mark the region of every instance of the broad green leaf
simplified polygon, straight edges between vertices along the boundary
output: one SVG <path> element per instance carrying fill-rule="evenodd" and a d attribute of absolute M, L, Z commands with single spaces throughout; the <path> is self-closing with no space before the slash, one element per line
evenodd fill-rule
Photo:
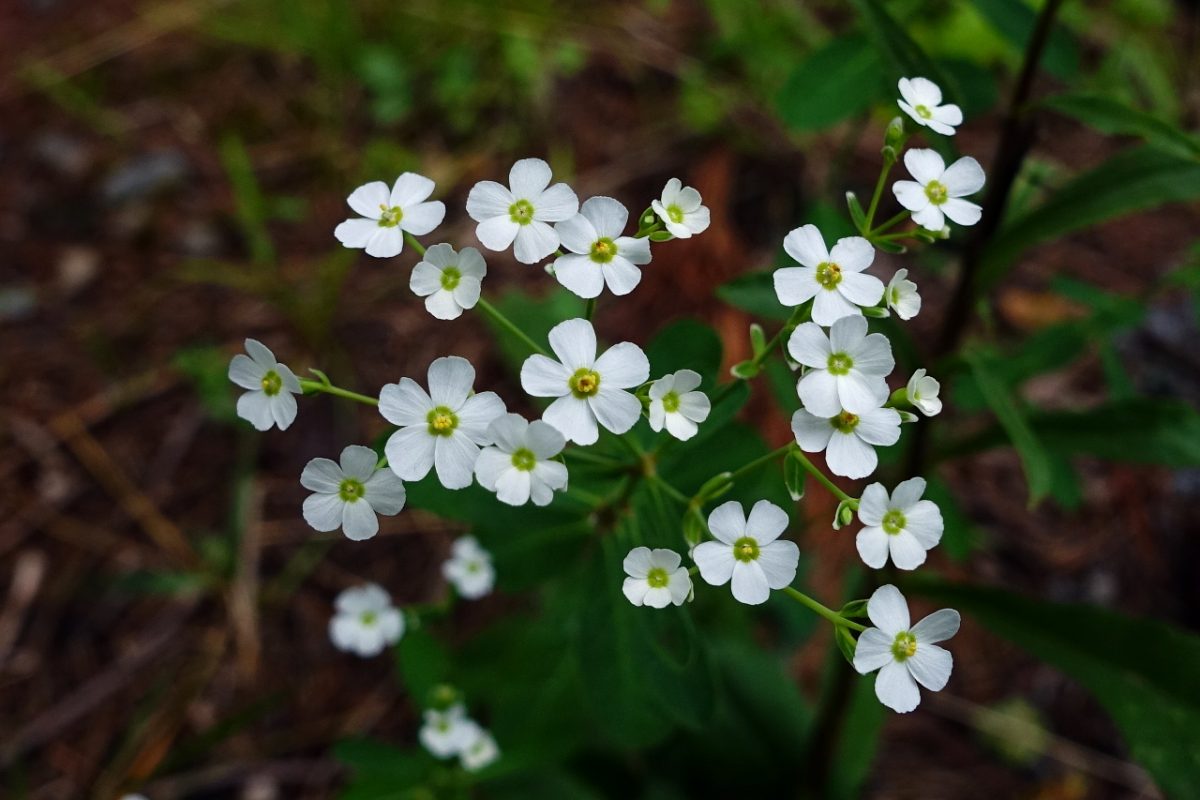
<path fill-rule="evenodd" d="M 339 797 L 343 800 L 416 800 L 420 795 L 416 790 L 427 778 L 432 762 L 418 751 L 405 751 L 377 741 L 364 739 L 342 741 L 333 748 L 337 759 L 349 768 L 350 775 L 345 789 Z"/>
<path fill-rule="evenodd" d="M 722 347 L 720 339 L 711 327 L 692 319 L 681 319 L 673 322 L 661 330 L 647 345 L 645 351 L 650 363 L 652 380 L 681 369 L 690 369 L 700 374 L 702 378 L 701 390 L 710 393 L 714 387 L 722 355 Z"/>
<path fill-rule="evenodd" d="M 868 33 L 879 49 L 888 57 L 893 78 L 922 76 L 934 81 L 941 87 L 947 101 L 961 104 L 957 88 L 939 67 L 908 34 L 885 9 L 881 0 L 852 0 L 852 4 L 858 11 L 865 24 Z"/>
<path fill-rule="evenodd" d="M 878 54 L 867 38 L 860 35 L 851 35 L 832 39 L 797 65 L 778 95 L 776 107 L 784 124 L 797 132 L 809 132 L 822 129 L 866 111 L 880 95 L 884 77 Z"/>
<path fill-rule="evenodd" d="M 413 630 L 411 625 L 395 648 L 399 674 L 415 705 L 422 707 L 429 705 L 435 687 L 444 683 L 452 683 L 451 659 L 442 644 L 424 627 Z"/>
<path fill-rule="evenodd" d="M 1182 131 L 1169 122 L 1108 97 L 1092 94 L 1064 94 L 1045 99 L 1043 104 L 1054 110 L 1074 118 L 1106 134 L 1138 136 L 1154 147 L 1180 158 L 1195 160 L 1200 159 L 1200 140 Z"/>
<path fill-rule="evenodd" d="M 772 271 L 746 273 L 717 288 L 716 293 L 721 300 L 734 307 L 765 319 L 787 321 L 792 313 L 792 309 L 781 304 L 775 292 Z"/>
<path fill-rule="evenodd" d="M 1018 52 L 1024 53 L 1036 24 L 1037 12 L 1021 0 L 971 0 L 975 8 Z M 1056 25 L 1051 31 L 1041 62 L 1045 69 L 1060 78 L 1072 78 L 1076 76 L 1079 66 L 1078 45 L 1065 29 Z"/>
<path fill-rule="evenodd" d="M 1120 729 L 1134 758 L 1148 770 L 1168 798 L 1192 797 L 1200 770 L 1200 748 L 1196 748 L 1196 731 L 1200 729 L 1200 684 L 1195 677 L 1200 658 L 1200 638 L 1159 620 L 1130 617 L 1093 606 L 1057 604 L 1024 597 L 998 589 L 922 581 L 913 587 L 919 592 L 966 613 L 985 626 L 1078 681 L 1096 696 Z"/>
<path fill-rule="evenodd" d="M 855 677 L 850 700 L 833 752 L 829 792 L 830 800 L 851 800 L 862 797 L 863 784 L 870 773 L 884 723 L 888 716 L 888 711 L 877 699 L 874 689 L 875 676 Z M 839 659 L 834 669 L 851 669 Z"/>

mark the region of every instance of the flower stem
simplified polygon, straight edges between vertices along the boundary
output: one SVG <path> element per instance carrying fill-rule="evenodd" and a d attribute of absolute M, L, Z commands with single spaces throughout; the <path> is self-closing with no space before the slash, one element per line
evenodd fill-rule
<path fill-rule="evenodd" d="M 731 473 L 729 477 L 730 482 L 734 482 L 773 460 L 795 448 L 795 442 L 791 442 L 778 448 L 765 455 L 758 458 L 748 463 Z"/>
<path fill-rule="evenodd" d="M 805 594 L 790 586 L 784 588 L 783 591 L 806 607 L 835 625 L 849 628 L 861 632 L 866 630 L 865 626 L 847 619 Z"/>
<path fill-rule="evenodd" d="M 502 327 L 520 340 L 535 353 L 547 355 L 546 350 L 539 345 L 530 337 L 484 298 L 480 297 L 476 305 Z"/>
<path fill-rule="evenodd" d="M 378 406 L 378 399 L 315 380 L 301 379 L 299 381 L 304 394 L 324 393 L 352 400 L 374 406 Z"/>
<path fill-rule="evenodd" d="M 584 316 L 586 320 L 591 321 L 594 315 L 596 307 L 596 298 L 591 298 L 587 300 Z"/>
<path fill-rule="evenodd" d="M 412 234 L 406 231 L 404 235 L 405 240 L 416 250 L 419 255 L 424 256 L 426 252 L 426 247 L 421 244 Z"/>
<path fill-rule="evenodd" d="M 814 477 L 833 494 L 840 500 L 851 504 L 856 508 L 858 501 L 846 493 L 836 485 L 819 469 L 797 448 L 792 452 L 792 456 Z"/>
<path fill-rule="evenodd" d="M 894 163 L 893 160 L 885 157 L 881 169 L 866 216 L 864 225 L 865 229 L 864 236 L 867 236 L 872 230 L 872 225 L 882 194 L 887 178 Z"/>
<path fill-rule="evenodd" d="M 811 313 L 811 303 L 806 303 L 796 308 L 788 322 L 768 341 L 761 351 L 751 359 L 751 364 L 757 369 L 774 351 L 779 345 L 781 341 L 803 322 L 807 321 Z M 736 379 L 722 386 L 711 401 L 714 406 L 727 396 L 736 386 L 748 379 L 737 377 Z"/>
<path fill-rule="evenodd" d="M 909 218 L 912 213 L 908 210 L 903 210 L 888 220 L 882 223 L 876 228 L 869 228 L 866 234 L 868 239 L 875 240 L 877 235 L 886 231 Z"/>
<path fill-rule="evenodd" d="M 685 505 L 690 505 L 693 500 L 667 482 L 656 473 L 651 472 L 646 474 L 647 479 L 661 488 L 664 492 L 677 501 Z"/>

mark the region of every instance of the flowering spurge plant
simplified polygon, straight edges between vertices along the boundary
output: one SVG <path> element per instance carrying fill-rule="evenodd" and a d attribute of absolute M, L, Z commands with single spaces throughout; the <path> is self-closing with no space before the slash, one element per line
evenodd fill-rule
<path fill-rule="evenodd" d="M 928 203 L 916 204 L 910 188 L 895 188 L 902 206 L 893 217 L 876 224 L 891 169 L 900 159 L 908 136 L 901 117 L 887 127 L 881 172 L 867 209 L 849 193 L 848 208 L 858 234 L 833 241 L 813 224 L 802 224 L 782 238 L 783 249 L 796 263 L 776 271 L 772 283 L 789 320 L 769 338 L 756 324 L 749 335 L 752 354 L 716 386 L 719 347 L 700 326 L 671 326 L 649 343 L 605 339 L 594 323 L 604 306 L 639 288 L 642 269 L 655 269 L 652 251 L 679 236 L 702 234 L 711 221 L 698 193 L 673 179 L 630 230 L 625 206 L 610 197 L 579 199 L 539 158 L 517 161 L 506 186 L 486 180 L 471 189 L 466 207 L 480 242 L 495 253 L 489 279 L 504 271 L 508 247 L 518 262 L 540 265 L 574 294 L 545 305 L 492 303 L 483 284 L 482 258 L 465 243 L 422 243 L 413 230 L 400 229 L 415 258 L 411 286 L 433 316 L 450 321 L 478 311 L 504 343 L 522 348 L 511 385 L 524 394 L 478 389 L 474 365 L 459 356 L 444 355 L 430 362 L 423 382 L 405 376 L 371 396 L 333 385 L 321 371 L 295 381 L 264 347 L 234 360 L 230 378 L 253 393 L 267 388 L 268 372 L 278 376 L 279 389 L 331 395 L 373 406 L 390 426 L 382 453 L 351 447 L 340 463 L 318 459 L 305 472 L 303 484 L 313 492 L 303 515 L 317 528 L 365 539 L 379 518 L 413 506 L 474 526 L 455 542 L 441 575 L 452 588 L 435 607 L 410 609 L 414 625 L 458 600 L 475 600 L 503 588 L 510 572 L 536 573 L 557 598 L 571 596 L 594 611 L 556 619 L 543 635 L 573 637 L 584 673 L 627 651 L 615 669 L 638 665 L 626 684 L 634 694 L 647 682 L 662 690 L 642 696 L 646 704 L 661 703 L 689 679 L 661 654 L 673 639 L 698 636 L 692 623 L 660 638 L 654 632 L 689 614 L 691 601 L 750 605 L 794 601 L 832 624 L 843 653 L 859 672 L 882 670 L 875 686 L 882 703 L 904 712 L 918 705 L 917 684 L 936 691 L 949 679 L 950 660 L 936 644 L 951 635 L 943 613 L 912 627 L 890 592 L 832 610 L 796 587 L 802 551 L 791 535 L 794 508 L 810 479 L 837 498 L 833 529 L 861 520 L 855 542 L 867 567 L 917 568 L 941 539 L 943 520 L 920 479 L 871 484 L 856 497 L 829 475 L 856 480 L 871 476 L 880 464 L 877 449 L 897 444 L 903 424 L 940 411 L 937 382 L 922 369 L 903 381 L 888 337 L 871 326 L 893 313 L 903 322 L 920 313 L 920 294 L 910 272 L 876 256 L 936 242 L 946 235 L 941 224 L 931 234 L 934 212 L 963 223 L 969 202 L 957 199 L 983 184 L 965 159 L 943 171 L 922 151 L 903 153 Z M 790 442 L 764 454 L 754 432 L 731 420 L 749 394 L 749 383 L 773 359 L 796 371 Z M 420 738 L 434 756 L 458 756 L 464 770 L 483 769 L 500 752 L 491 736 L 449 703 L 431 710 Z M 402 616 L 381 636 L 376 615 L 386 613 L 376 591 L 373 603 L 342 601 L 330 633 L 337 646 L 371 652 L 400 636 Z M 597 688 L 598 714 L 615 713 L 608 696 Z M 264 419 L 259 401 L 242 415 L 258 426 Z M 771 479 L 762 469 L 781 461 L 784 479 Z M 536 318 L 548 308 L 579 308 Z M 555 601 L 541 612 L 554 619 Z M 874 627 L 856 621 L 865 611 Z"/>

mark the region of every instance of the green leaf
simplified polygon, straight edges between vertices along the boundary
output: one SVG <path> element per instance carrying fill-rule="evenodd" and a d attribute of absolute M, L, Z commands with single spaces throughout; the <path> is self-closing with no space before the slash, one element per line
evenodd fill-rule
<path fill-rule="evenodd" d="M 682 369 L 690 369 L 700 374 L 703 382 L 701 389 L 709 393 L 714 387 L 722 356 L 721 340 L 711 327 L 693 319 L 682 319 L 673 322 L 659 332 L 644 349 L 651 366 L 651 379 Z"/>
<path fill-rule="evenodd" d="M 1076 119 L 1106 134 L 1139 136 L 1153 147 L 1180 158 L 1195 160 L 1200 159 L 1200 140 L 1180 130 L 1173 124 L 1111 98 L 1099 95 L 1079 93 L 1059 95 L 1044 100 L 1043 104 L 1054 110 Z"/>
<path fill-rule="evenodd" d="M 879 96 L 884 76 L 878 53 L 865 36 L 850 35 L 832 39 L 797 65 L 780 91 L 776 103 L 779 116 L 786 126 L 797 132 L 809 132 L 822 129 L 866 111 Z"/>
<path fill-rule="evenodd" d="M 805 494 L 807 476 L 807 472 L 796 458 L 789 455 L 784 458 L 783 466 L 785 485 L 792 501 L 797 502 L 803 498 Z"/>
<path fill-rule="evenodd" d="M 404 751 L 381 742 L 365 739 L 356 739 L 339 742 L 334 749 L 335 757 L 349 768 L 351 777 L 346 788 L 340 796 L 341 800 L 416 800 L 418 795 L 413 790 L 426 779 L 431 762 L 418 752 Z"/>
<path fill-rule="evenodd" d="M 861 233 L 866 233 L 866 215 L 855 193 L 847 190 L 846 195 L 847 206 L 852 220 L 857 230 Z"/>
<path fill-rule="evenodd" d="M 787 321 L 792 313 L 792 309 L 784 306 L 780 303 L 775 292 L 772 272 L 764 271 L 744 274 L 717 288 L 716 293 L 721 300 L 734 307 L 765 319 Z"/>
<path fill-rule="evenodd" d="M 1028 598 L 997 589 L 923 581 L 913 586 L 917 591 L 973 616 L 978 622 L 1078 681 L 1096 696 L 1122 731 L 1133 757 L 1150 772 L 1166 796 L 1184 798 L 1194 794 L 1196 776 L 1200 774 L 1200 748 L 1195 747 L 1195 732 L 1200 729 L 1200 683 L 1196 679 L 1196 665 L 1200 663 L 1200 638 L 1159 620 L 1131 617 L 1089 605 L 1056 604 Z"/>
<path fill-rule="evenodd" d="M 1037 13 L 1027 4 L 1018 0 L 971 0 L 974 7 L 992 26 L 1020 52 L 1025 51 L 1036 24 Z M 1064 28 L 1056 25 L 1051 31 L 1042 59 L 1042 64 L 1046 70 L 1061 78 L 1075 78 L 1079 68 L 1079 56 L 1077 43 Z"/>
<path fill-rule="evenodd" d="M 862 787 L 868 776 L 877 750 L 881 731 L 888 714 L 887 710 L 877 699 L 874 689 L 874 677 L 855 678 L 850 702 L 845 714 L 833 755 L 829 793 L 830 800 L 852 800 L 863 797 Z"/>
<path fill-rule="evenodd" d="M 417 705 L 423 707 L 429 705 L 434 688 L 440 684 L 451 682 L 451 659 L 445 649 L 426 628 L 411 629 L 412 625 L 396 646 L 397 665 L 404 684 Z"/>
<path fill-rule="evenodd" d="M 851 0 L 866 26 L 869 35 L 879 49 L 887 56 L 893 77 L 922 76 L 934 81 L 942 89 L 947 101 L 961 105 L 957 87 L 940 68 L 890 15 L 879 0 Z"/>

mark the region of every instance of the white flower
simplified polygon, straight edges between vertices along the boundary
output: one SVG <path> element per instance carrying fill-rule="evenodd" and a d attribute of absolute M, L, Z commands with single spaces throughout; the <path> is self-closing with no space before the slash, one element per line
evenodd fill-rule
<path fill-rule="evenodd" d="M 957 105 L 951 104 L 942 105 L 942 92 L 936 84 L 924 77 L 909 78 L 900 78 L 898 88 L 902 98 L 897 103 L 916 123 L 930 128 L 938 133 L 949 136 L 956 134 L 955 127 L 962 123 L 963 117 L 962 111 Z"/>
<path fill-rule="evenodd" d="M 325 458 L 312 459 L 304 468 L 300 481 L 304 487 L 315 492 L 304 500 L 303 515 L 310 526 L 319 531 L 332 531 L 341 527 L 347 538 L 358 541 L 370 538 L 377 533 L 379 526 L 376 514 L 395 515 L 402 509 L 407 495 L 403 483 L 388 469 L 377 469 L 378 457 L 373 449 L 352 444 L 342 451 L 339 464 Z"/>
<path fill-rule="evenodd" d="M 539 420 L 529 423 L 519 415 L 510 413 L 496 418 L 489 427 L 488 434 L 493 445 L 482 450 L 475 466 L 475 478 L 486 489 L 497 493 L 498 499 L 509 505 L 520 506 L 532 499 L 535 505 L 544 506 L 551 502 L 554 491 L 566 489 L 568 478 L 566 465 L 552 459 L 562 451 L 566 443 L 562 433 L 548 423 Z"/>
<path fill-rule="evenodd" d="M 458 538 L 452 545 L 451 558 L 444 563 L 442 569 L 444 577 L 452 583 L 459 595 L 467 599 L 475 600 L 483 597 L 490 593 L 494 585 L 495 573 L 490 554 L 482 548 L 474 537 L 468 535 Z"/>
<path fill-rule="evenodd" d="M 883 297 L 884 287 L 879 279 L 862 272 L 872 264 L 875 250 L 865 238 L 855 236 L 839 239 L 831 251 L 827 250 L 821 232 L 813 225 L 809 224 L 791 231 L 784 240 L 784 250 L 803 266 L 782 268 L 774 272 L 774 284 L 779 301 L 786 306 L 797 306 L 813 298 L 812 319 L 821 326 L 828 326 L 844 316 L 861 315 L 861 306 L 874 306 Z"/>
<path fill-rule="evenodd" d="M 636 547 L 629 552 L 623 562 L 623 567 L 628 577 L 624 581 L 622 589 L 627 599 L 635 606 L 647 606 L 660 609 L 670 604 L 681 605 L 687 600 L 692 590 L 692 584 L 687 568 L 681 565 L 681 556 L 671 549 L 650 549 L 646 547 Z"/>
<path fill-rule="evenodd" d="M 910 614 L 904 597 L 895 586 L 885 585 L 876 590 L 868 601 L 868 615 L 875 627 L 866 629 L 858 639 L 854 659 L 854 667 L 861 675 L 880 670 L 875 683 L 876 696 L 884 705 L 900 713 L 906 713 L 915 709 L 921 700 L 917 683 L 932 691 L 939 691 L 947 684 L 954 662 L 950 653 L 935 644 L 955 636 L 960 626 L 960 613 L 949 608 L 936 611 L 910 628 Z"/>
<path fill-rule="evenodd" d="M 753 507 L 747 520 L 740 502 L 730 501 L 717 507 L 709 516 L 709 529 L 717 541 L 703 542 L 694 548 L 693 557 L 705 582 L 717 586 L 730 582 L 734 598 L 743 603 L 755 605 L 765 602 L 771 589 L 784 589 L 795 579 L 800 550 L 794 542 L 778 539 L 788 525 L 788 516 L 784 510 L 766 500 L 760 500 Z"/>
<path fill-rule="evenodd" d="M 840 476 L 855 479 L 865 477 L 873 472 L 879 463 L 873 446 L 885 446 L 894 444 L 899 440 L 901 419 L 898 412 L 890 408 L 877 408 L 861 414 L 855 414 L 845 411 L 827 418 L 816 416 L 804 409 L 797 410 L 791 420 L 792 429 L 800 448 L 806 452 L 819 452 L 826 449 L 826 460 L 831 471 Z"/>
<path fill-rule="evenodd" d="M 470 485 L 480 445 L 488 444 L 487 428 L 494 419 L 505 412 L 504 404 L 494 392 L 471 394 L 475 375 L 473 366 L 464 358 L 452 356 L 436 359 L 428 369 L 428 393 L 412 379 L 405 377 L 399 383 L 385 385 L 380 392 L 379 410 L 384 418 L 401 427 L 388 439 L 385 449 L 390 468 L 404 481 L 422 480 L 433 466 L 442 485 L 450 489 L 459 489 Z"/>
<path fill-rule="evenodd" d="M 426 201 L 436 186 L 432 179 L 413 173 L 407 172 L 400 175 L 390 192 L 383 181 L 375 181 L 359 187 L 346 199 L 350 207 L 363 217 L 347 219 L 335 227 L 334 236 L 347 248 L 365 249 L 368 255 L 383 258 L 395 257 L 402 251 L 405 232 L 418 236 L 429 233 L 441 223 L 445 215 L 445 205 L 439 201 Z"/>
<path fill-rule="evenodd" d="M 486 263 L 477 249 L 468 246 L 458 253 L 448 243 L 429 246 L 422 260 L 414 267 L 410 281 L 410 288 L 417 296 L 425 297 L 425 307 L 437 319 L 450 320 L 458 318 L 465 309 L 474 308 L 480 296 L 482 279 L 487 273 Z"/>
<path fill-rule="evenodd" d="M 468 718 L 462 704 L 456 704 L 442 711 L 431 709 L 425 711 L 423 715 L 424 722 L 419 732 L 419 739 L 424 747 L 437 758 L 447 758 L 461 754 L 468 744 L 471 744 L 477 735 L 473 721 Z"/>
<path fill-rule="evenodd" d="M 594 444 L 598 438 L 598 424 L 618 435 L 633 427 L 641 413 L 641 401 L 627 390 L 645 382 L 649 374 L 649 363 L 643 351 L 637 345 L 627 342 L 616 344 L 596 358 L 597 344 L 593 325 L 585 319 L 571 319 L 557 325 L 549 332 L 549 343 L 559 362 L 540 354 L 531 355 L 524 363 L 521 372 L 522 388 L 533 397 L 558 397 L 544 412 L 543 419 L 556 428 L 569 440 L 582 445 Z"/>
<path fill-rule="evenodd" d="M 912 212 L 912 219 L 927 230 L 941 232 L 947 219 L 962 225 L 973 225 L 979 221 L 982 210 L 979 205 L 961 198 L 979 191 L 984 186 L 985 180 L 983 169 L 973 157 L 962 157 L 947 168 L 941 156 L 933 149 L 911 149 L 904 153 L 904 164 L 915 181 L 898 181 L 893 184 L 893 191 L 899 203 Z"/>
<path fill-rule="evenodd" d="M 790 357 L 808 368 L 798 382 L 797 390 L 804 407 L 816 416 L 829 418 L 844 410 L 854 413 L 867 413 L 882 406 L 890 393 L 885 379 L 895 365 L 890 343 L 882 333 L 868 333 L 868 321 L 862 316 L 849 316 L 837 320 L 826 334 L 818 324 L 810 322 L 798 326 L 790 336 L 787 347 Z"/>
<path fill-rule="evenodd" d="M 885 296 L 887 305 L 903 320 L 910 320 L 919 313 L 922 301 L 916 283 L 907 279 L 908 270 L 902 268 L 897 271 L 887 285 Z"/>
<path fill-rule="evenodd" d="M 606 283 L 612 293 L 619 296 L 629 294 L 640 283 L 641 273 L 637 266 L 651 262 L 650 239 L 621 236 L 629 217 L 627 209 L 617 201 L 608 197 L 593 197 L 583 203 L 579 213 L 557 224 L 555 229 L 568 253 L 557 258 L 554 263 L 554 275 L 563 286 L 580 297 L 591 299 L 598 296 Z"/>
<path fill-rule="evenodd" d="M 702 392 L 694 391 L 701 383 L 701 376 L 693 370 L 684 369 L 656 380 L 651 386 L 649 392 L 649 424 L 654 431 L 661 431 L 664 426 L 671 435 L 685 442 L 698 432 L 698 424 L 706 420 L 711 410 L 710 399 Z"/>
<path fill-rule="evenodd" d="M 942 411 L 942 402 L 938 396 L 940 391 L 940 383 L 935 378 L 928 376 L 925 369 L 921 368 L 915 371 L 906 386 L 906 396 L 909 402 L 926 416 L 934 416 Z"/>
<path fill-rule="evenodd" d="M 708 208 L 702 205 L 700 192 L 691 187 L 684 187 L 679 179 L 671 178 L 664 187 L 660 200 L 653 200 L 651 206 L 654 212 L 663 222 L 668 232 L 676 238 L 684 239 L 700 233 L 710 226 L 710 213 Z"/>
<path fill-rule="evenodd" d="M 856 541 L 858 551 L 866 565 L 875 569 L 883 568 L 889 555 L 897 568 L 911 571 L 925 562 L 927 551 L 937 545 L 943 535 L 943 521 L 939 507 L 930 500 L 921 499 L 926 487 L 926 481 L 918 476 L 898 484 L 890 497 L 883 484 L 873 483 L 864 489 L 858 510 L 858 517 L 865 527 L 858 533 Z"/>
<path fill-rule="evenodd" d="M 244 344 L 248 355 L 238 354 L 231 360 L 228 371 L 228 378 L 239 387 L 250 390 L 239 398 L 237 404 L 237 414 L 262 432 L 276 425 L 282 430 L 286 430 L 297 417 L 297 404 L 293 394 L 300 394 L 302 390 L 298 380 L 290 368 L 276 360 L 272 351 L 254 339 L 246 339 Z"/>
<path fill-rule="evenodd" d="M 404 619 L 401 612 L 393 606 L 387 593 L 379 586 L 373 583 L 343 590 L 335 600 L 335 614 L 330 623 L 329 629 L 331 641 L 340 650 L 355 653 L 363 657 L 378 655 L 386 646 L 399 642 L 405 628 Z"/>
<path fill-rule="evenodd" d="M 463 768 L 471 773 L 481 770 L 496 761 L 500 755 L 499 749 L 491 734 L 473 721 L 468 721 L 467 726 L 468 741 L 460 753 L 460 762 Z"/>
<path fill-rule="evenodd" d="M 509 189 L 494 181 L 483 181 L 476 184 L 469 193 L 466 206 L 469 215 L 479 223 L 476 230 L 477 238 L 489 249 L 499 251 L 514 244 L 514 256 L 522 263 L 533 264 L 553 253 L 559 244 L 559 235 L 548 223 L 564 221 L 576 214 L 579 207 L 578 198 L 568 184 L 560 183 L 548 187 L 551 177 L 550 166 L 542 159 L 528 158 L 516 162 L 510 170 Z"/>

